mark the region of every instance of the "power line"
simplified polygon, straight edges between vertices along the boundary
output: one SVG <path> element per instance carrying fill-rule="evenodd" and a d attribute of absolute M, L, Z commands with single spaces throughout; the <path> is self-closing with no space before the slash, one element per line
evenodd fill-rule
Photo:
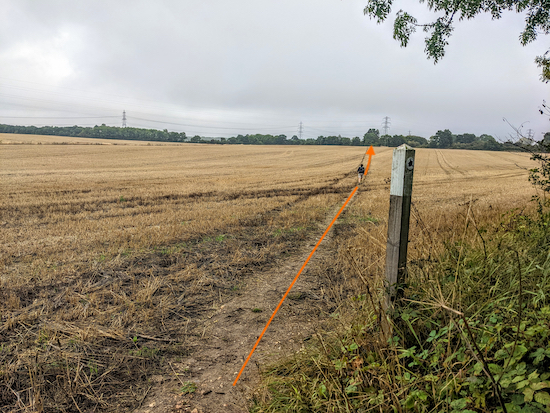
<path fill-rule="evenodd" d="M 295 130 L 295 126 L 278 126 L 258 128 L 256 127 L 226 127 L 208 126 L 189 124 L 180 123 L 174 122 L 161 121 L 149 119 L 134 117 L 129 117 L 132 119 L 156 123 L 167 124 L 181 126 L 201 128 L 217 129 L 228 130 L 275 130 L 273 129 L 280 130 Z"/>
<path fill-rule="evenodd" d="M 40 116 L 7 116 L 1 115 L 0 118 L 19 119 L 95 119 L 114 118 L 119 116 L 66 116 L 62 117 Z"/>
<path fill-rule="evenodd" d="M 243 122 L 241 126 L 221 126 L 219 120 L 207 121 L 204 123 L 192 123 L 174 122 L 152 119 L 151 118 L 155 116 L 141 117 L 128 116 L 127 112 L 124 110 L 122 114 L 122 127 L 128 127 L 128 120 L 131 120 L 134 127 L 148 127 L 147 123 L 170 125 L 174 125 L 191 129 L 193 128 L 201 130 L 200 134 L 217 134 L 226 132 L 228 135 L 232 131 L 242 131 L 243 134 L 250 132 L 262 133 L 262 131 L 274 133 L 290 133 L 297 130 L 295 127 L 284 125 L 279 126 L 275 125 L 266 126 L 262 125 L 254 126 L 253 124 Z M 298 132 L 300 139 L 305 139 L 307 135 L 319 133 L 323 135 L 344 134 L 358 135 L 357 126 L 344 128 L 339 127 L 335 128 L 326 126 L 319 128 L 308 126 L 308 132 L 305 131 L 304 122 L 300 121 Z M 69 116 L 4 116 L 0 115 L 0 119 L 25 119 L 29 121 L 36 120 L 41 123 L 40 121 L 50 120 L 60 120 L 79 119 L 83 120 L 90 119 L 112 119 L 121 117 L 115 115 L 97 116 L 77 116 L 73 115 Z M 50 126 L 60 126 L 60 123 L 54 122 Z M 238 125 L 238 123 L 232 122 L 228 122 L 229 124 Z M 219 126 L 211 125 L 218 123 Z"/>

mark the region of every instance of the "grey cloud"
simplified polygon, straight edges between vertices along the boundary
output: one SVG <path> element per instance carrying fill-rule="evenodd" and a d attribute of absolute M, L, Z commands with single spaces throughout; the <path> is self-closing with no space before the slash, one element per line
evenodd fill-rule
<path fill-rule="evenodd" d="M 7 9 L 0 17 L 0 38 L 0 77 L 49 85 L 46 89 L 58 93 L 47 97 L 48 101 L 60 99 L 53 107 L 71 109 L 70 87 L 84 92 L 79 94 L 91 112 L 120 111 L 125 108 L 144 117 L 205 126 L 197 132 L 208 132 L 208 123 L 218 126 L 235 121 L 261 126 L 263 121 L 283 125 L 309 119 L 311 131 L 329 129 L 320 120 L 342 121 L 340 128 L 332 127 L 333 133 L 358 134 L 361 128 L 378 127 L 384 115 L 392 116 L 392 133 L 412 132 L 428 137 L 442 127 L 456 133 L 469 132 L 506 136 L 511 129 L 502 122 L 503 115 L 519 124 L 525 121 L 539 133 L 550 129 L 548 121 L 537 114 L 536 109 L 548 94 L 548 85 L 541 84 L 532 58 L 541 51 L 540 44 L 522 48 L 517 39 L 522 26 L 521 16 L 509 15 L 497 23 L 484 18 L 458 24 L 445 58 L 437 66 L 424 58 L 422 33 L 417 34 L 407 49 L 401 49 L 391 37 L 391 24 L 378 25 L 362 15 L 362 1 L 317 1 L 220 1 L 90 1 L 86 2 L 7 0 Z M 28 57 L 16 61 L 7 53 L 28 44 L 38 44 L 67 32 L 75 38 L 65 42 L 64 57 L 74 72 L 49 83 L 46 69 L 37 79 L 40 63 Z M 17 107 L 0 94 L 0 116 Z M 362 126 L 345 122 L 366 119 Z M 29 117 L 37 111 L 28 104 Z M 18 100 L 20 108 L 30 101 Z M 396 8 L 410 3 L 396 2 Z M 226 135 L 236 131 L 228 128 Z"/>

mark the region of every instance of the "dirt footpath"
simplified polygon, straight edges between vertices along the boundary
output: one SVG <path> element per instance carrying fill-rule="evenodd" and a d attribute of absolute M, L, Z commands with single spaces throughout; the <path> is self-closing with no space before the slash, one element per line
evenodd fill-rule
<path fill-rule="evenodd" d="M 258 272 L 248 279 L 240 294 L 213 311 L 210 316 L 202 320 L 198 328 L 203 331 L 187 343 L 192 349 L 190 356 L 179 361 L 172 361 L 170 374 L 153 377 L 157 384 L 153 385 L 137 413 L 172 412 L 214 413 L 219 412 L 248 412 L 253 391 L 259 382 L 259 366 L 300 349 L 313 332 L 317 323 L 331 310 L 332 305 L 325 297 L 325 288 L 311 270 L 323 257 L 330 253 L 329 249 L 332 230 L 328 233 L 289 294 L 269 327 L 235 387 L 232 384 L 263 328 L 288 287 L 337 211 L 335 209 L 304 244 L 296 254 L 278 262 L 267 271 Z M 181 389 L 185 385 L 191 392 L 183 396 Z"/>

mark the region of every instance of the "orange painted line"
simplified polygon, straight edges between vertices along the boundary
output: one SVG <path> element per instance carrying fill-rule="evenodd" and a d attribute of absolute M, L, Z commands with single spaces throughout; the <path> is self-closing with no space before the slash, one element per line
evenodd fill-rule
<path fill-rule="evenodd" d="M 338 217 L 339 216 L 358 189 L 358 186 L 356 186 L 327 228 L 307 258 L 290 285 L 277 306 L 274 311 L 266 325 L 261 333 L 233 383 L 233 386 L 235 386 L 244 370 L 251 357 L 262 338 L 268 327 L 295 283 L 302 272 L 318 247 L 333 225 Z M 371 154 L 369 157 L 369 164 L 367 167 L 367 171 L 370 164 Z"/>

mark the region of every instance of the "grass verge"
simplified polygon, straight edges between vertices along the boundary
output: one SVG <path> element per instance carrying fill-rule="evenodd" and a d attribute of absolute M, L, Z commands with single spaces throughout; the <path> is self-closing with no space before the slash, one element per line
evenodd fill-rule
<path fill-rule="evenodd" d="M 515 211 L 502 215 L 496 220 L 475 217 L 469 205 L 463 227 L 450 228 L 439 248 L 426 248 L 426 256 L 413 261 L 403 295 L 390 315 L 394 332 L 385 338 L 379 328 L 381 315 L 378 303 L 381 289 L 376 293 L 372 285 L 364 294 L 356 294 L 342 305 L 325 332 L 316 335 L 309 346 L 293 356 L 264 369 L 262 386 L 256 396 L 253 412 L 485 412 L 499 411 L 516 412 L 546 412 L 550 411 L 550 264 L 550 212 L 539 203 L 538 212 L 531 214 Z"/>

